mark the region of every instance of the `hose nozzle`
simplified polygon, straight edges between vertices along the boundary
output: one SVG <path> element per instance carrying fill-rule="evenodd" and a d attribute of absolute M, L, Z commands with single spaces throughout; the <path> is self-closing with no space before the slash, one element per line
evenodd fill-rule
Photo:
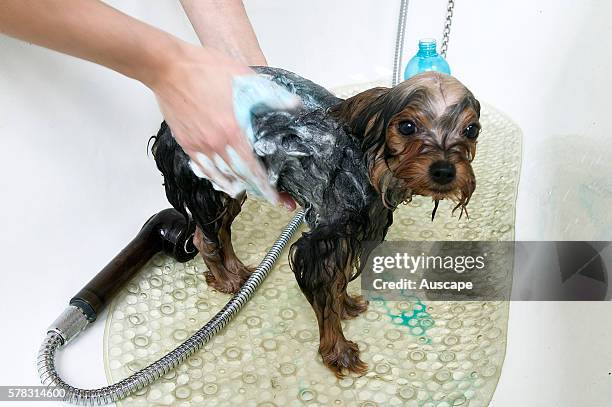
<path fill-rule="evenodd" d="M 197 251 L 192 241 L 195 228 L 195 224 L 174 209 L 165 209 L 150 218 L 144 225 L 136 237 L 106 266 L 84 287 L 70 300 L 70 305 L 78 308 L 86 315 L 88 322 L 93 322 L 115 293 L 148 261 L 158 252 L 162 252 L 182 263 L 195 257 Z"/>

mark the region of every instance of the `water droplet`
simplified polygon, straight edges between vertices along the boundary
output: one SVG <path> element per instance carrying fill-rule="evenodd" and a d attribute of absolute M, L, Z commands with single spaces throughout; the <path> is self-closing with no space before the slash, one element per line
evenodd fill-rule
<path fill-rule="evenodd" d="M 141 335 L 136 335 L 132 340 L 135 345 L 139 347 L 146 347 L 149 343 L 149 339 L 145 336 Z"/>
<path fill-rule="evenodd" d="M 405 387 L 400 388 L 398 392 L 399 397 L 405 400 L 407 400 L 411 399 L 416 396 L 416 391 L 413 387 L 409 386 L 405 386 Z"/>
<path fill-rule="evenodd" d="M 265 339 L 262 344 L 263 348 L 267 351 L 272 351 L 276 349 L 277 348 L 277 344 L 275 340 L 271 339 Z"/>
<path fill-rule="evenodd" d="M 205 300 L 198 300 L 196 303 L 196 307 L 200 310 L 204 311 L 209 309 L 209 305 L 207 301 Z"/>
<path fill-rule="evenodd" d="M 137 284 L 131 283 L 127 285 L 126 288 L 127 291 L 133 294 L 135 294 L 139 292 L 139 287 Z"/>
<path fill-rule="evenodd" d="M 163 282 L 161 278 L 157 276 L 155 276 L 150 279 L 150 284 L 154 287 L 158 287 L 162 286 Z"/>
<path fill-rule="evenodd" d="M 297 339 L 302 342 L 308 342 L 313 340 L 314 338 L 314 336 L 312 332 L 308 330 L 305 329 L 300 331 L 297 334 Z"/>
<path fill-rule="evenodd" d="M 208 395 L 213 395 L 217 393 L 218 389 L 218 388 L 217 384 L 213 383 L 208 383 L 210 384 L 206 384 L 203 389 L 203 392 Z"/>
<path fill-rule="evenodd" d="M 384 363 L 380 363 L 382 364 L 377 364 L 375 367 L 375 371 L 379 374 L 386 374 L 390 372 L 391 371 L 391 367 L 388 364 Z"/>
<path fill-rule="evenodd" d="M 310 401 L 314 400 L 316 397 L 316 393 L 314 390 L 308 389 L 304 389 L 299 392 L 299 398 L 302 400 L 307 402 Z"/>
<path fill-rule="evenodd" d="M 133 314 L 128 317 L 129 322 L 133 324 L 134 325 L 139 325 L 143 323 L 144 321 L 144 317 L 140 314 Z"/>
<path fill-rule="evenodd" d="M 434 378 L 437 382 L 442 383 L 443 383 L 451 379 L 451 373 L 448 371 L 444 370 L 437 372 L 434 376 Z"/>
<path fill-rule="evenodd" d="M 425 354 L 424 352 L 419 350 L 414 350 L 416 351 L 412 351 L 409 355 L 409 358 L 414 361 L 420 361 L 425 359 Z"/>
<path fill-rule="evenodd" d="M 294 310 L 289 308 L 285 308 L 280 311 L 280 314 L 281 318 L 286 319 L 293 319 L 295 318 L 297 314 Z"/>
<path fill-rule="evenodd" d="M 453 346 L 459 343 L 459 339 L 457 336 L 453 335 L 448 335 L 450 336 L 446 336 L 443 340 L 444 344 L 448 346 Z"/>
<path fill-rule="evenodd" d="M 188 361 L 187 361 L 190 366 L 194 367 L 198 367 L 202 366 L 203 362 L 201 358 L 196 356 L 189 358 Z"/>
<path fill-rule="evenodd" d="M 188 338 L 188 332 L 182 329 L 178 329 L 174 331 L 173 334 L 174 339 L 178 340 L 179 341 L 183 341 Z"/>
<path fill-rule="evenodd" d="M 255 374 L 251 373 L 244 373 L 242 376 L 243 383 L 244 382 L 248 384 L 252 384 L 256 382 L 257 382 L 257 377 Z"/>
<path fill-rule="evenodd" d="M 395 341 L 399 340 L 401 337 L 401 333 L 400 331 L 396 329 L 391 329 L 393 330 L 388 330 L 384 335 L 388 340 Z"/>
<path fill-rule="evenodd" d="M 187 399 L 191 394 L 191 390 L 189 387 L 185 386 L 180 386 L 176 388 L 174 393 L 177 398 L 180 399 Z"/>
<path fill-rule="evenodd" d="M 282 375 L 289 376 L 295 373 L 296 369 L 295 365 L 292 363 L 284 363 L 280 365 L 280 369 L 279 369 Z"/>
<path fill-rule="evenodd" d="M 226 349 L 225 354 L 228 359 L 235 360 L 240 358 L 242 353 L 240 349 L 235 347 L 231 347 Z"/>
<path fill-rule="evenodd" d="M 162 314 L 166 315 L 170 315 L 174 313 L 175 309 L 174 310 L 174 305 L 170 303 L 165 303 L 160 306 L 160 310 Z"/>
<path fill-rule="evenodd" d="M 253 328 L 262 326 L 261 325 L 261 318 L 260 318 L 256 316 L 251 316 L 247 318 L 246 322 L 248 326 Z"/>
<path fill-rule="evenodd" d="M 439 355 L 439 360 L 443 362 L 450 362 L 456 359 L 456 354 L 450 351 L 441 351 Z"/>
<path fill-rule="evenodd" d="M 178 300 L 181 301 L 187 298 L 187 294 L 184 290 L 180 289 L 176 289 L 172 294 L 173 297 Z"/>

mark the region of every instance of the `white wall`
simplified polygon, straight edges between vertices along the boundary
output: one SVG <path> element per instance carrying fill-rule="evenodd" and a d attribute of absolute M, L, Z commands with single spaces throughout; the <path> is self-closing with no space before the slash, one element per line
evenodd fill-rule
<path fill-rule="evenodd" d="M 56 316 L 70 296 L 126 243 L 149 215 L 166 205 L 160 178 L 151 158 L 146 156 L 146 139 L 156 131 L 161 118 L 151 93 L 141 85 L 97 66 L 2 37 L 0 43 L 0 209 L 3 231 L 0 235 L 3 263 L 0 320 L 15 336 L 3 336 L 2 359 L 0 384 L 37 384 L 32 362 L 45 326 Z M 595 199 L 610 190 L 609 137 L 612 126 L 607 120 L 612 83 L 611 30 L 612 1 L 516 0 L 512 1 L 458 0 L 448 58 L 454 73 L 482 100 L 508 113 L 524 130 L 524 161 L 517 217 L 519 239 L 572 238 L 611 238 L 609 221 L 610 203 L 600 199 L 591 208 L 590 219 L 578 202 L 580 196 L 569 180 L 592 173 L 596 182 L 582 181 Z M 536 304 L 513 305 L 508 357 L 494 406 L 538 405 L 599 406 L 612 399 L 609 371 L 611 358 L 610 306 L 566 307 L 549 303 L 536 308 Z M 398 2 L 369 0 L 246 0 L 246 5 L 270 64 L 287 68 L 330 87 L 379 77 L 390 72 Z M 101 352 L 102 324 L 98 325 L 60 359 L 60 366 L 77 384 L 94 386 L 104 383 Z M 128 13 L 192 41 L 196 40 L 176 1 L 114 0 L 113 4 Z M 411 0 L 408 22 L 406 59 L 411 57 L 419 37 L 440 36 L 445 12 L 445 0 Z M 559 212 L 576 221 L 573 228 L 557 228 Z M 576 210 L 567 214 L 560 209 L 564 190 Z M 567 335 L 559 326 L 576 327 L 591 335 Z M 95 363 L 88 370 L 77 362 Z M 593 320 L 580 318 L 586 312 Z"/>

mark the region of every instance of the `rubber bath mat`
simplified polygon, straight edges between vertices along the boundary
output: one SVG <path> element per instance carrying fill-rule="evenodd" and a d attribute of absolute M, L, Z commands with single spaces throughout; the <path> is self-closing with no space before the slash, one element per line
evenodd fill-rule
<path fill-rule="evenodd" d="M 154 384 L 116 404 L 123 406 L 171 405 L 176 406 L 365 406 L 473 407 L 488 406 L 500 376 L 505 353 L 508 318 L 508 302 L 430 302 L 418 300 L 397 302 L 372 301 L 368 310 L 355 319 L 342 322 L 345 336 L 359 344 L 362 358 L 369 366 L 368 373 L 360 377 L 352 375 L 339 380 L 322 363 L 318 354 L 318 329 L 314 312 L 300 291 L 289 267 L 285 251 L 254 297 L 228 326 L 186 362 Z M 202 274 L 206 267 L 200 257 L 181 265 L 159 254 L 152 259 L 116 298 L 110 307 L 104 336 L 104 359 L 108 383 L 114 383 L 139 370 L 176 347 L 204 324 L 228 301 L 229 297 L 207 287 Z M 452 203 L 441 202 L 435 221 L 431 222 L 431 199 L 419 197 L 396 211 L 387 240 L 513 240 L 515 201 L 521 158 L 521 135 L 519 129 L 508 117 L 484 104 L 481 121 L 483 128 L 474 165 L 478 186 L 469 205 L 470 220 L 451 215 Z M 246 264 L 257 265 L 292 215 L 285 211 L 249 198 L 233 226 L 235 251 Z M 339 96 L 344 97 L 378 84 L 373 83 L 338 90 Z M 349 291 L 359 293 L 359 280 L 349 285 Z"/>

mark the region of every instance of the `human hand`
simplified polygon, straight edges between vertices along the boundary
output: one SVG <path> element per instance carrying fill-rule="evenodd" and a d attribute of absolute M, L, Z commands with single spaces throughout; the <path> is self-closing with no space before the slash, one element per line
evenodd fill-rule
<path fill-rule="evenodd" d="M 156 96 L 162 112 L 176 140 L 190 157 L 195 174 L 211 180 L 215 189 L 223 191 L 234 197 L 246 189 L 261 195 L 273 203 L 282 203 L 289 209 L 295 209 L 295 204 L 288 194 L 280 194 L 269 184 L 265 170 L 254 154 L 250 142 L 243 131 L 250 132 L 250 108 L 257 104 L 264 104 L 273 109 L 285 110 L 295 108 L 299 103 L 298 99 L 282 88 L 262 78 L 257 77 L 251 69 L 211 49 L 187 45 L 180 57 L 168 64 L 167 68 L 150 85 Z"/>

